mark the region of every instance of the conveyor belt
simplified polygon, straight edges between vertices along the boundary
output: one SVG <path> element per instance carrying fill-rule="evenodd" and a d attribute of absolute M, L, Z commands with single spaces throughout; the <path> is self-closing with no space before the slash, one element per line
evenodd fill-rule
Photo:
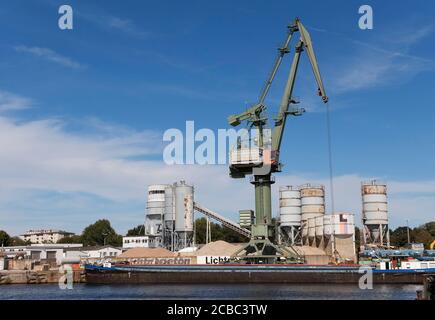
<path fill-rule="evenodd" d="M 209 217 L 214 219 L 219 222 L 226 227 L 227 227 L 246 237 L 250 238 L 252 233 L 248 230 L 244 228 L 240 227 L 240 225 L 220 215 L 219 214 L 208 209 L 195 202 L 194 205 L 194 209 L 199 212 Z"/>

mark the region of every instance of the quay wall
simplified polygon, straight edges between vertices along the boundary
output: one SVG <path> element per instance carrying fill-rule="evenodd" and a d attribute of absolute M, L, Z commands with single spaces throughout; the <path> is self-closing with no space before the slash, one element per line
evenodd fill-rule
<path fill-rule="evenodd" d="M 21 270 L 5 270 L 0 272 L 0 285 L 13 284 L 39 284 L 58 283 L 61 278 L 64 274 L 59 272 L 58 270 L 39 271 Z M 86 282 L 85 270 L 74 270 L 72 275 L 74 283 L 79 283 Z"/>

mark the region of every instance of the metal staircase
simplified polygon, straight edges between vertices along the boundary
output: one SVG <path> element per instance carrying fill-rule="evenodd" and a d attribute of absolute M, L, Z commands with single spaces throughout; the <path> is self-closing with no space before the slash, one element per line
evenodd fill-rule
<path fill-rule="evenodd" d="M 196 202 L 194 202 L 194 209 L 199 212 L 219 222 L 224 226 L 229 228 L 246 237 L 249 238 L 251 237 L 251 232 L 248 230 L 239 226 L 240 225 L 222 216 L 217 213 L 210 210 L 204 207 Z"/>

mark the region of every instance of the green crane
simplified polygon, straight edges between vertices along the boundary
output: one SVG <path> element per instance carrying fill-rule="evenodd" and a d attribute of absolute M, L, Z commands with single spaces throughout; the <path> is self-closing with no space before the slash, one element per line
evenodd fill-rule
<path fill-rule="evenodd" d="M 258 102 L 241 114 L 229 116 L 228 123 L 232 126 L 238 126 L 245 120 L 251 128 L 255 128 L 258 135 L 256 142 L 257 148 L 250 148 L 244 151 L 239 142 L 236 149 L 231 151 L 230 164 L 230 175 L 234 178 L 243 178 L 247 175 L 252 175 L 251 182 L 255 187 L 255 222 L 251 228 L 251 239 L 248 245 L 240 250 L 236 255 L 245 250 L 246 254 L 243 259 L 253 259 L 257 262 L 268 262 L 276 258 L 277 252 L 288 259 L 297 256 L 283 247 L 274 245 L 271 241 L 273 230 L 271 206 L 271 186 L 274 182 L 272 174 L 281 171 L 282 166 L 279 160 L 280 150 L 287 116 L 301 116 L 306 110 L 299 108 L 290 108 L 290 105 L 299 103 L 292 96 L 300 58 L 303 51 L 307 52 L 318 87 L 318 93 L 322 98 L 323 102 L 328 102 L 309 33 L 297 17 L 294 22 L 288 26 L 287 36 L 283 44 L 278 50 L 278 54 L 270 74 L 261 92 Z M 300 37 L 295 47 L 295 51 L 288 78 L 282 98 L 278 114 L 274 121 L 274 125 L 268 137 L 265 131 L 268 119 L 265 114 L 266 106 L 264 102 L 283 59 L 284 55 L 290 52 L 289 45 L 293 35 L 299 31 Z M 243 158 L 242 153 L 249 155 Z M 252 160 L 253 153 L 256 161 Z"/>

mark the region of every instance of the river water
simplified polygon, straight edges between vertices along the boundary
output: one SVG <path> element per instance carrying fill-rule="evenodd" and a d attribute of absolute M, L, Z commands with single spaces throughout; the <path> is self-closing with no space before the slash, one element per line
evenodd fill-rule
<path fill-rule="evenodd" d="M 282 284 L 244 284 L 240 285 L 222 284 L 211 285 L 207 284 L 172 285 L 112 285 L 74 284 L 72 289 L 60 289 L 58 285 L 48 284 L 38 285 L 0 285 L 0 300 L 7 299 L 40 299 L 45 300 L 84 299 L 88 300 L 97 299 L 177 299 L 185 300 L 194 299 L 247 299 L 251 300 L 260 299 L 268 300 L 272 299 L 291 300 L 309 299 L 320 300 L 328 299 L 373 300 L 412 300 L 416 298 L 416 291 L 423 288 L 419 285 L 375 285 L 372 290 L 360 290 L 357 285 Z"/>

